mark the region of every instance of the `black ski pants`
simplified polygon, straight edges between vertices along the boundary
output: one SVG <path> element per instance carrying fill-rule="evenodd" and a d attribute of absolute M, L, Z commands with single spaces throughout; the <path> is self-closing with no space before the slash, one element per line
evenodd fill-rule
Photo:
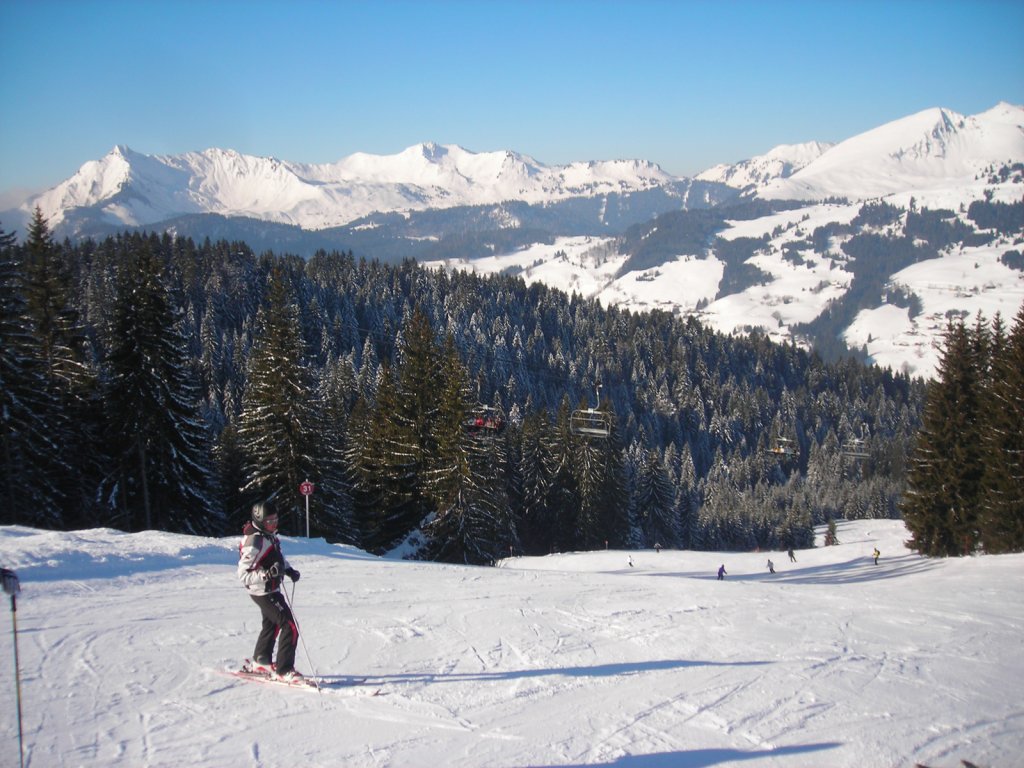
<path fill-rule="evenodd" d="M 276 668 L 277 674 L 284 674 L 294 669 L 294 660 L 298 635 L 298 629 L 290 609 L 283 595 L 279 592 L 273 592 L 263 595 L 250 595 L 262 612 L 262 628 L 257 640 L 253 655 L 254 660 L 266 663 L 272 661 L 275 643 L 279 638 Z"/>

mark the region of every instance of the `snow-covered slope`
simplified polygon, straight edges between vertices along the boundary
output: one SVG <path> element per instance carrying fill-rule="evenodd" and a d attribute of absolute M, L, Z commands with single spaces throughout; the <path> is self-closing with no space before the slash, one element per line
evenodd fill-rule
<path fill-rule="evenodd" d="M 795 327 L 812 322 L 850 293 L 858 267 L 842 247 L 855 233 L 904 238 L 908 210 L 946 211 L 958 225 L 978 233 L 979 227 L 966 215 L 974 201 L 1019 204 L 1024 196 L 1024 108 L 1003 103 L 979 115 L 965 117 L 944 109 L 926 110 L 831 146 L 812 144 L 783 147 L 739 165 L 713 168 L 697 178 L 741 187 L 760 198 L 794 200 L 794 209 L 724 223 L 715 236 L 729 242 L 743 238 L 763 242 L 743 265 L 759 272 L 752 284 L 722 290 L 726 266 L 714 251 L 712 238 L 696 247 L 683 246 L 656 264 L 630 269 L 629 242 L 619 239 L 567 238 L 474 262 L 456 259 L 435 264 L 493 272 L 510 272 L 633 310 L 658 309 L 697 316 L 704 322 L 726 333 L 758 330 L 781 342 L 811 340 L 798 336 Z M 985 245 L 955 243 L 941 248 L 934 257 L 909 266 L 893 262 L 884 290 L 915 297 L 916 310 L 887 303 L 882 296 L 868 297 L 847 326 L 830 330 L 852 348 L 864 348 L 873 362 L 927 378 L 935 375 L 943 335 L 950 317 L 1001 314 L 1008 323 L 1024 303 L 1024 273 L 1003 263 L 1004 253 L 1023 250 L 1024 220 L 1004 233 L 987 232 Z M 882 202 L 905 211 L 888 229 L 862 226 L 832 237 L 823 245 L 812 240 L 815 230 L 849 226 L 864 205 Z M 846 203 L 818 202 L 830 198 L 846 198 Z M 658 231 L 656 220 L 645 237 Z"/>
<path fill-rule="evenodd" d="M 54 533 L 19 527 L 0 527 L 0 563 L 19 572 L 23 587 L 17 613 L 27 766 L 189 766 L 516 767 L 601 765 L 688 768 L 858 768 L 886 766 L 1015 766 L 1024 752 L 1024 706 L 1021 702 L 1024 555 L 927 560 L 906 551 L 901 521 L 839 523 L 840 546 L 797 551 L 794 563 L 784 553 L 598 552 L 511 559 L 492 569 L 382 560 L 350 548 L 301 539 L 286 539 L 285 552 L 302 575 L 291 597 L 302 632 L 299 665 L 335 683 L 355 677 L 366 683 L 316 693 L 240 682 L 219 673 L 250 653 L 260 626 L 258 611 L 235 579 L 237 540 L 193 538 L 154 532 L 125 534 L 106 529 Z M 12 632 L 0 632 L 0 765 L 18 765 Z M 729 576 L 717 583 L 714 573 L 724 562 Z M 883 553 L 877 567 L 869 556 L 876 545 Z"/>
<path fill-rule="evenodd" d="M 1024 107 L 1001 103 L 992 109 L 974 116 L 965 116 L 947 109 L 933 108 L 889 123 L 841 142 L 787 178 L 778 178 L 757 191 L 761 197 L 788 199 L 824 199 L 828 197 L 843 197 L 859 200 L 898 193 L 967 186 L 977 183 L 979 175 L 992 164 L 1020 161 L 1024 156 Z"/>
<path fill-rule="evenodd" d="M 794 145 L 781 145 L 760 156 L 734 164 L 723 164 L 717 165 L 697 175 L 696 180 L 719 182 L 744 190 L 756 190 L 775 180 L 788 178 L 814 161 L 831 148 L 832 144 L 813 141 Z"/>
<path fill-rule="evenodd" d="M 332 164 L 299 164 L 220 149 L 152 157 L 118 146 L 101 160 L 87 162 L 73 177 L 22 205 L 23 212 L 38 206 L 53 226 L 60 223 L 72 208 L 97 208 L 109 222 L 133 225 L 156 223 L 184 214 L 205 213 L 251 217 L 316 229 L 341 225 L 372 213 L 499 203 L 510 199 L 539 203 L 604 194 L 642 191 L 680 181 L 646 160 L 579 162 L 564 166 L 547 166 L 514 151 L 474 153 L 460 147 L 425 143 L 388 156 L 357 153 Z"/>

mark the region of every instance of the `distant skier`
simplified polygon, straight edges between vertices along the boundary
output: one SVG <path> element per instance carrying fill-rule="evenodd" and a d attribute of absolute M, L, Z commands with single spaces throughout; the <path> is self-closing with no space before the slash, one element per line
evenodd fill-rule
<path fill-rule="evenodd" d="M 724 576 L 727 575 L 724 564 L 722 564 L 718 570 L 717 576 L 717 580 L 724 580 Z"/>
<path fill-rule="evenodd" d="M 878 564 L 878 560 L 880 556 L 880 551 L 879 551 L 876 546 L 873 551 L 874 564 L 876 565 Z"/>
<path fill-rule="evenodd" d="M 795 553 L 794 555 L 794 551 L 791 546 L 788 550 L 788 556 L 791 562 L 796 562 Z"/>
<path fill-rule="evenodd" d="M 774 565 L 771 559 L 768 559 L 767 564 L 767 566 L 771 574 L 775 574 Z"/>
<path fill-rule="evenodd" d="M 281 580 L 285 575 L 294 582 L 300 579 L 300 573 L 291 567 L 284 557 L 277 534 L 278 516 L 268 503 L 257 503 L 252 508 L 250 521 L 244 527 L 239 549 L 240 557 L 236 575 L 245 586 L 254 602 L 259 606 L 262 616 L 262 627 L 254 649 L 251 670 L 271 674 L 289 681 L 304 677 L 294 668 L 294 659 L 298 637 L 298 629 L 286 600 L 280 591 Z M 279 638 L 276 668 L 272 662 L 274 645 Z"/>
<path fill-rule="evenodd" d="M 630 555 L 628 558 L 628 564 L 630 568 L 634 567 L 633 559 Z"/>

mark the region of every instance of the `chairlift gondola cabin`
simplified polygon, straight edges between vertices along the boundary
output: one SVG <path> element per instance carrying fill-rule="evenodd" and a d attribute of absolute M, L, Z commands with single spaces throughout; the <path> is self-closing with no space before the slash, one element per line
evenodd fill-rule
<path fill-rule="evenodd" d="M 606 439 L 610 436 L 610 415 L 597 409 L 588 408 L 575 411 L 570 417 L 570 427 L 573 433 L 586 437 Z"/>
<path fill-rule="evenodd" d="M 768 449 L 768 451 L 778 456 L 787 457 L 791 457 L 796 455 L 796 450 L 793 445 L 793 440 L 782 437 L 777 437 L 773 446 Z"/>
<path fill-rule="evenodd" d="M 465 428 L 468 434 L 480 437 L 496 436 L 504 430 L 506 422 L 503 412 L 494 406 L 478 405 L 469 415 L 465 423 Z"/>
<path fill-rule="evenodd" d="M 871 455 L 865 450 L 864 441 L 860 439 L 852 439 L 847 441 L 842 445 L 841 452 L 844 457 L 850 458 L 856 460 L 868 459 Z"/>
<path fill-rule="evenodd" d="M 570 428 L 573 433 L 587 438 L 606 439 L 610 436 L 611 428 L 611 418 L 609 414 L 596 408 L 586 408 L 574 411 L 570 417 Z M 596 387 L 597 404 L 600 404 L 600 394 L 601 384 L 597 382 Z"/>

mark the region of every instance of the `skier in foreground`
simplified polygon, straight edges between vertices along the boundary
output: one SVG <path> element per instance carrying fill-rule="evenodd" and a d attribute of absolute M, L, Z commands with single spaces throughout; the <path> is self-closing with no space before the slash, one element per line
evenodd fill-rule
<path fill-rule="evenodd" d="M 284 557 L 277 534 L 278 516 L 268 503 L 257 503 L 252 507 L 251 520 L 245 525 L 239 549 L 240 553 L 237 575 L 262 613 L 262 628 L 255 645 L 252 662 L 247 671 L 262 672 L 286 681 L 300 681 L 304 677 L 293 668 L 298 634 L 298 629 L 286 600 L 280 591 L 282 579 L 285 575 L 294 582 L 300 578 L 299 572 L 292 568 Z M 272 663 L 274 644 L 280 635 L 276 667 Z"/>

